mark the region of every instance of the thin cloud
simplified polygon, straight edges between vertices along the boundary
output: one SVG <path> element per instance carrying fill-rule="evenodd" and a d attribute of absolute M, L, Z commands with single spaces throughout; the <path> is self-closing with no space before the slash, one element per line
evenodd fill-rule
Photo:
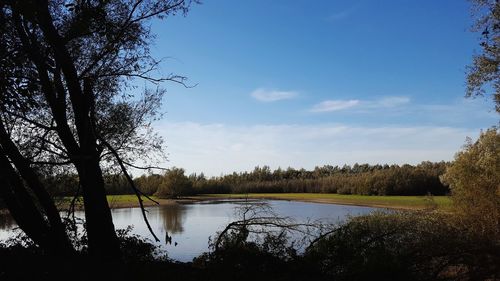
<path fill-rule="evenodd" d="M 357 99 L 349 100 L 327 100 L 319 103 L 313 106 L 310 110 L 310 112 L 314 112 L 316 113 L 338 111 L 347 109 L 355 107 L 359 110 L 371 110 L 383 108 L 392 108 L 402 106 L 410 102 L 410 98 L 403 96 L 391 96 L 373 100 L 355 100 Z"/>
<path fill-rule="evenodd" d="M 320 103 L 313 106 L 310 111 L 313 112 L 327 112 L 343 110 L 349 108 L 353 107 L 359 104 L 361 102 L 358 100 L 325 100 L 327 101 L 320 102 Z"/>
<path fill-rule="evenodd" d="M 262 88 L 258 88 L 250 94 L 255 99 L 262 102 L 272 102 L 296 98 L 298 95 L 298 93 L 294 91 L 286 91 L 270 90 Z"/>
<path fill-rule="evenodd" d="M 411 101 L 409 97 L 401 96 L 393 96 L 391 97 L 385 97 L 380 99 L 373 102 L 371 103 L 375 106 L 380 107 L 395 107 L 407 104 Z"/>

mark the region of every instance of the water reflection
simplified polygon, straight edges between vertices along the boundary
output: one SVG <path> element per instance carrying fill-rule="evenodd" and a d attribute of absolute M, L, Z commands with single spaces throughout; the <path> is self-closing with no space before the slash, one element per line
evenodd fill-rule
<path fill-rule="evenodd" d="M 159 208 L 158 216 L 161 218 L 163 229 L 167 231 L 171 234 L 178 234 L 184 232 L 183 224 L 187 215 L 187 206 L 183 204 L 169 204 L 171 205 L 166 205 Z"/>

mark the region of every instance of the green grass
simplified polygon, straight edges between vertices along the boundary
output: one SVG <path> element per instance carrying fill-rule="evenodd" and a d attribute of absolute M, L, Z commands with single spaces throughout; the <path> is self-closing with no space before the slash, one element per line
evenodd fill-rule
<path fill-rule="evenodd" d="M 434 204 L 440 209 L 448 210 L 451 206 L 451 199 L 447 196 L 434 196 L 430 197 L 424 196 L 377 196 L 355 195 L 327 194 L 319 193 L 257 193 L 253 194 L 218 194 L 200 195 L 199 198 L 260 198 L 271 199 L 294 200 L 298 200 L 329 203 L 369 206 L 408 209 L 423 209 L 431 206 Z"/>
<path fill-rule="evenodd" d="M 125 207 L 128 206 L 138 206 L 139 204 L 136 195 L 107 195 L 108 204 L 109 204 L 111 208 L 119 206 Z M 56 199 L 56 204 L 60 206 L 68 206 L 73 198 L 74 197 L 61 197 Z M 83 207 L 83 199 L 79 196 L 77 203 L 77 207 Z M 151 205 L 149 200 L 144 197 L 143 198 L 145 205 Z M 159 199 L 154 196 L 150 197 L 154 199 Z"/>
<path fill-rule="evenodd" d="M 135 195 L 108 195 L 107 198 L 108 202 L 111 203 L 137 203 L 138 201 L 137 196 Z M 147 199 L 143 197 L 144 200 L 148 200 Z M 153 200 L 154 199 L 153 197 L 155 196 L 152 196 Z"/>
<path fill-rule="evenodd" d="M 434 204 L 441 210 L 449 210 L 451 207 L 451 200 L 449 196 L 435 196 L 431 197 L 423 196 L 377 196 L 355 195 L 327 194 L 321 193 L 254 193 L 250 194 L 212 194 L 193 196 L 188 198 L 205 200 L 239 198 L 272 199 L 289 200 L 306 201 L 324 203 L 329 203 L 368 206 L 401 209 L 424 209 L 430 207 Z M 138 202 L 135 195 L 108 195 L 107 198 L 111 207 L 123 206 L 138 206 Z M 59 202 L 63 204 L 69 204 L 72 198 L 65 197 Z M 144 202 L 148 204 L 149 200 L 144 198 Z M 153 196 L 152 199 L 159 199 Z"/>

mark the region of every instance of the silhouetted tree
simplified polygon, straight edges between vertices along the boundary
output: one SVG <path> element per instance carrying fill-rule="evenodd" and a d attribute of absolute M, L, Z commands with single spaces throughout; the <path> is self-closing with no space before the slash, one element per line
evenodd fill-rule
<path fill-rule="evenodd" d="M 62 253 L 72 252 L 59 213 L 48 193 L 39 171 L 64 169 L 76 172 L 84 201 L 89 253 L 94 256 L 115 258 L 120 256 L 119 245 L 105 194 L 103 168 L 119 168 L 130 184 L 134 186 L 126 167 L 137 167 L 131 162 L 161 148 L 161 141 L 152 131 L 148 123 L 159 115 L 157 111 L 163 92 L 158 89 L 145 91 L 141 97 L 131 94 L 130 80 L 134 78 L 141 78 L 153 83 L 165 81 L 185 82 L 180 76 L 157 77 L 153 75 L 159 62 L 151 57 L 148 47 L 152 37 L 148 20 L 187 11 L 191 1 L 175 0 L 152 1 L 146 0 L 109 0 L 105 1 L 79 0 L 70 1 L 26 0 L 0 0 L 0 161 L 0 194 L 18 224 L 36 243 L 50 251 Z M 135 190 L 142 205 L 139 191 Z"/>

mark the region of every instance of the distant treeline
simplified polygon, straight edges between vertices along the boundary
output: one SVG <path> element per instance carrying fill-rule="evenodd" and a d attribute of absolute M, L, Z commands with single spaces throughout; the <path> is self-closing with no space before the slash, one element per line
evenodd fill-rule
<path fill-rule="evenodd" d="M 73 196 L 77 193 L 81 194 L 81 190 L 79 190 L 79 180 L 77 175 L 69 173 L 67 174 L 63 174 L 51 177 L 44 177 L 42 180 L 50 194 L 57 197 L 64 196 Z M 108 195 L 133 194 L 133 190 L 128 183 L 124 175 L 113 175 L 107 174 L 109 175 L 104 175 L 105 187 Z"/>
<path fill-rule="evenodd" d="M 279 168 L 273 171 L 267 166 L 257 167 L 251 172 L 237 173 L 206 179 L 202 176 L 191 175 L 189 178 L 193 181 L 193 188 L 196 193 L 329 193 L 375 195 L 424 195 L 428 194 L 443 195 L 448 193 L 449 189 L 440 180 L 440 176 L 446 171 L 446 162 L 435 163 L 429 162 L 423 162 L 417 166 L 407 165 L 375 165 L 363 164 L 345 165 L 341 167 L 327 165 L 310 170 L 289 168 L 285 170 Z"/>
<path fill-rule="evenodd" d="M 443 195 L 449 192 L 449 188 L 440 181 L 440 176 L 446 171 L 447 162 L 423 162 L 417 165 L 379 165 L 359 164 L 339 166 L 333 166 L 327 165 L 310 170 L 289 168 L 272 170 L 267 166 L 257 167 L 251 172 L 234 173 L 221 176 L 208 178 L 201 174 L 185 175 L 183 169 L 173 168 L 162 174 L 143 175 L 134 179 L 136 184 L 144 194 L 150 195 L 167 194 L 172 197 L 196 194 L 223 193 L 327 193 L 377 195 Z M 46 181 L 52 194 L 56 196 L 69 196 L 75 194 L 78 184 L 78 178 L 72 174 L 46 179 Z M 132 194 L 133 192 L 123 175 L 106 175 L 105 180 L 108 194 Z"/>

